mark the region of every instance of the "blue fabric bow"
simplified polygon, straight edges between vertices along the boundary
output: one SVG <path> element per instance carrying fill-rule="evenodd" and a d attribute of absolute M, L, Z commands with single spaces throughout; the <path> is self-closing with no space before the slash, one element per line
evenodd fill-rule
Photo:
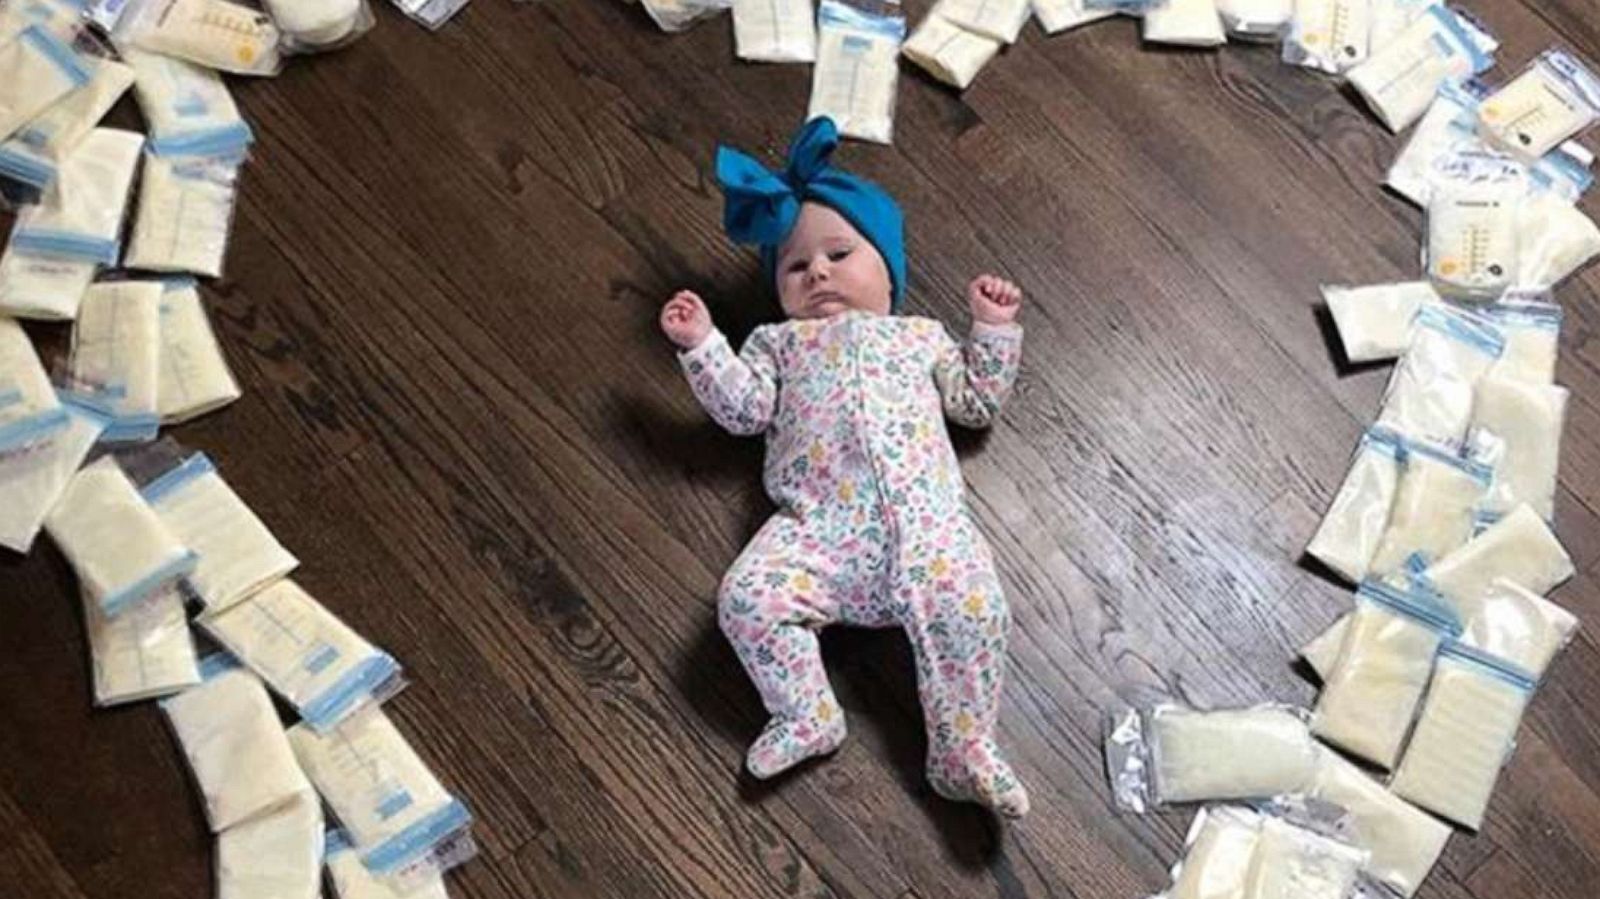
<path fill-rule="evenodd" d="M 892 285 L 892 309 L 898 311 L 904 296 L 906 267 L 902 212 L 893 199 L 877 185 L 828 164 L 829 158 L 840 142 L 836 124 L 826 116 L 806 122 L 790 144 L 787 166 L 781 174 L 771 172 L 751 156 L 726 146 L 717 147 L 716 175 L 725 197 L 724 228 L 733 241 L 759 245 L 768 283 L 775 286 L 777 248 L 793 229 L 803 202 L 814 201 L 832 208 L 851 223 L 878 251 L 888 267 Z"/>

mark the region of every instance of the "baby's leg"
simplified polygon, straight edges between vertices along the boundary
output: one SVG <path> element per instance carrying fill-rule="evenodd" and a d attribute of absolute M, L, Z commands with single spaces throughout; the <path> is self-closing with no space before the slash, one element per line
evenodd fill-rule
<path fill-rule="evenodd" d="M 838 604 L 828 587 L 825 558 L 796 559 L 800 528 L 794 519 L 779 515 L 768 521 L 739 557 L 722 582 L 719 597 L 719 623 L 758 690 L 771 719 L 747 754 L 747 767 L 756 778 L 770 778 L 808 758 L 833 752 L 844 741 L 846 730 L 843 715 L 823 669 L 816 629 L 838 620 Z"/>
<path fill-rule="evenodd" d="M 1010 614 L 986 544 L 970 527 L 958 528 L 957 539 L 938 542 L 948 548 L 902 569 L 896 591 L 904 626 L 916 657 L 920 694 L 929 734 L 928 777 L 936 792 L 953 800 L 979 802 L 1008 817 L 1021 817 L 1030 807 L 1026 792 L 999 753 L 994 739 L 1004 670 Z"/>

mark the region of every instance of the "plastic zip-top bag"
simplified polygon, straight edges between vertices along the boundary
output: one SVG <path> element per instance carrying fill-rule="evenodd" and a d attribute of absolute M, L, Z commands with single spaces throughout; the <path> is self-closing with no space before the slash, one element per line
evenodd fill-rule
<path fill-rule="evenodd" d="M 1136 811 L 1169 803 L 1264 798 L 1303 791 L 1310 785 L 1315 763 L 1314 745 L 1303 710 L 1268 704 L 1248 708 L 1203 711 L 1172 704 L 1161 704 L 1145 709 L 1128 709 L 1115 715 L 1109 725 L 1106 755 L 1116 800 L 1121 808 Z"/>
<path fill-rule="evenodd" d="M 129 0 L 111 34 L 118 48 L 132 47 L 184 60 L 216 70 L 242 75 L 272 76 L 277 74 L 281 66 L 280 42 L 282 35 L 270 16 L 261 10 L 226 0 Z"/>
<path fill-rule="evenodd" d="M 262 589 L 216 615 L 202 618 L 201 627 L 289 702 L 305 723 L 320 732 L 328 732 L 356 711 L 389 699 L 402 686 L 400 667 L 392 657 L 373 646 L 291 580 L 282 579 Z"/>
<path fill-rule="evenodd" d="M 1353 584 L 1367 576 L 1371 561 L 1388 527 L 1401 472 L 1404 465 L 1404 440 L 1388 429 L 1374 427 L 1363 434 L 1339 489 L 1305 551 Z"/>
<path fill-rule="evenodd" d="M 1485 99 L 1480 111 L 1481 131 L 1496 145 L 1530 160 L 1541 156 L 1590 127 L 1600 118 L 1600 77 L 1573 54 L 1563 49 L 1551 49 L 1543 53 L 1518 77 Z"/>
<path fill-rule="evenodd" d="M 1527 674 L 1501 660 L 1452 643 L 1441 649 L 1432 681 L 1412 739 L 1389 787 L 1400 797 L 1469 829 L 1478 830 L 1500 771 L 1514 749 L 1516 732 L 1536 684 Z"/>
<path fill-rule="evenodd" d="M 899 52 L 905 33 L 904 17 L 876 15 L 833 0 L 821 0 L 818 22 L 818 57 L 814 66 L 808 119 L 827 116 L 833 119 L 841 135 L 888 145 L 892 139 Z"/>
<path fill-rule="evenodd" d="M 89 596 L 112 617 L 134 603 L 161 592 L 192 572 L 199 560 L 159 518 L 112 456 L 103 457 L 75 474 L 46 519 L 44 527 L 72 565 Z"/>
<path fill-rule="evenodd" d="M 999 51 L 1001 44 L 999 40 L 969 31 L 943 17 L 937 5 L 925 17 L 902 47 L 903 54 L 938 80 L 961 90 L 969 86 L 983 66 Z"/>
<path fill-rule="evenodd" d="M 810 62 L 815 59 L 816 49 L 815 9 L 813 0 L 733 0 L 732 9 L 736 54 L 741 59 L 772 62 Z"/>
<path fill-rule="evenodd" d="M 1433 4 L 1383 46 L 1375 47 L 1369 59 L 1348 71 L 1348 80 L 1371 109 L 1391 131 L 1398 132 L 1408 127 L 1424 114 L 1442 84 L 1448 81 L 1459 81 L 1485 71 L 1493 65 L 1492 49 L 1496 42 L 1473 24 L 1441 4 Z"/>
<path fill-rule="evenodd" d="M 1384 769 L 1392 768 L 1399 758 L 1433 666 L 1434 658 L 1442 642 L 1459 631 L 1448 611 L 1422 593 L 1404 591 L 1370 581 L 1361 586 L 1335 662 L 1317 702 L 1311 727 L 1316 736 Z"/>
<path fill-rule="evenodd" d="M 216 614 L 247 598 L 255 591 L 291 573 L 299 561 L 282 546 L 270 530 L 221 477 L 210 459 L 202 453 L 186 455 L 142 486 L 141 493 L 163 524 L 199 554 L 198 564 L 187 579 L 192 593 L 203 604 L 206 616 Z M 175 445 L 157 447 L 159 454 L 180 454 Z"/>
<path fill-rule="evenodd" d="M 1504 353 L 1505 337 L 1490 321 L 1464 310 L 1439 305 L 1421 307 L 1413 319 L 1410 344 L 1391 374 L 1376 422 L 1414 440 L 1428 441 L 1452 448 L 1461 446 L 1471 419 L 1475 385 Z"/>

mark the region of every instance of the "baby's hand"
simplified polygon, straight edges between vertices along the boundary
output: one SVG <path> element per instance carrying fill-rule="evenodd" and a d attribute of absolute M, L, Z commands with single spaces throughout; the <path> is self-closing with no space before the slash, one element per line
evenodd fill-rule
<path fill-rule="evenodd" d="M 992 325 L 1000 325 L 1012 323 L 1019 313 L 1022 296 L 1022 290 L 1011 282 L 994 275 L 979 275 L 969 286 L 968 295 L 973 317 L 979 322 Z"/>
<path fill-rule="evenodd" d="M 671 341 L 683 350 L 691 350 L 700 345 L 712 331 L 713 325 L 709 311 L 699 296 L 692 291 L 684 290 L 674 295 L 663 307 L 660 317 L 662 330 Z"/>

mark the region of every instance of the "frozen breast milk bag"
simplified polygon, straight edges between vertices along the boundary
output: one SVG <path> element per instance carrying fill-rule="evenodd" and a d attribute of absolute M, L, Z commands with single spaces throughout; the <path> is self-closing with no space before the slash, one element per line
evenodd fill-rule
<path fill-rule="evenodd" d="M 264 686 L 256 677 L 220 653 L 202 661 L 202 683 L 160 703 L 179 742 L 204 801 L 207 819 L 213 832 L 220 832 L 311 791 L 311 786 L 299 767 Z"/>
<path fill-rule="evenodd" d="M 1560 449 L 1568 392 L 1564 387 L 1485 378 L 1479 383 L 1475 401 L 1473 427 L 1493 434 L 1504 442 L 1504 455 L 1496 467 L 1495 476 L 1483 506 L 1483 510 L 1503 513 L 1523 503 L 1530 504 L 1540 518 L 1553 518 Z"/>
<path fill-rule="evenodd" d="M 112 34 L 119 48 L 132 47 L 185 60 L 217 70 L 244 75 L 276 75 L 281 65 L 279 49 L 280 32 L 265 12 L 227 0 L 130 0 Z"/>
<path fill-rule="evenodd" d="M 216 899 L 319 899 L 321 892 L 325 826 L 320 800 L 313 790 L 294 796 L 282 805 L 221 832 L 216 839 Z"/>
<path fill-rule="evenodd" d="M 10 249 L 30 254 L 80 259 L 113 266 L 120 256 L 120 236 L 127 203 L 145 138 L 139 133 L 107 128 L 94 128 L 76 145 L 62 163 L 56 183 L 39 204 L 25 207 L 18 215 Z"/>
<path fill-rule="evenodd" d="M 1286 33 L 1291 24 L 1294 5 L 1293 0 L 1216 0 L 1216 5 L 1228 32 L 1245 40 L 1276 41 Z"/>
<path fill-rule="evenodd" d="M 158 411 L 163 424 L 181 423 L 228 405 L 240 397 L 241 391 L 228 366 L 210 324 L 197 289 L 192 281 L 173 281 L 166 284 L 160 307 L 160 374 L 158 388 Z"/>
<path fill-rule="evenodd" d="M 1294 0 L 1294 10 L 1289 32 L 1284 41 L 1282 54 L 1284 61 L 1330 73 L 1340 73 L 1366 59 L 1369 51 L 1369 36 L 1372 18 L 1371 0 Z"/>
<path fill-rule="evenodd" d="M 1547 290 L 1559 284 L 1600 254 L 1600 227 L 1583 212 L 1572 204 L 1551 193 L 1534 193 L 1520 204 L 1516 221 L 1518 259 L 1515 286 L 1522 289 Z"/>
<path fill-rule="evenodd" d="M 1328 749 L 1319 747 L 1319 765 L 1311 796 L 1343 807 L 1352 816 L 1358 844 L 1371 853 L 1365 868 L 1368 875 L 1409 897 L 1418 889 L 1438 859 L 1451 832 L 1448 826 L 1403 801 L 1355 766 Z"/>
<path fill-rule="evenodd" d="M 1168 705 L 1153 709 L 1148 726 L 1155 765 L 1157 793 L 1161 802 L 1256 798 L 1301 792 L 1309 786 L 1315 767 L 1314 743 L 1305 722 L 1289 709 L 1269 706 L 1234 710 L 1201 711 Z"/>
<path fill-rule="evenodd" d="M 904 37 L 905 20 L 901 17 L 874 15 L 832 0 L 821 0 L 818 24 L 818 56 L 814 69 L 808 119 L 827 116 L 833 119 L 841 135 L 886 144 L 891 143 L 900 47 Z"/>
<path fill-rule="evenodd" d="M 0 315 L 31 319 L 61 320 L 74 318 L 82 298 L 99 268 L 99 263 L 90 259 L 36 255 L 17 251 L 9 244 L 0 258 Z"/>
<path fill-rule="evenodd" d="M 980 70 L 999 50 L 1001 45 L 998 40 L 968 31 L 939 15 L 937 5 L 923 20 L 901 49 L 904 55 L 941 82 L 963 90 L 970 84 Z"/>
<path fill-rule="evenodd" d="M 1106 9 L 1089 9 L 1083 0 L 1032 0 L 1033 11 L 1043 29 L 1049 34 L 1056 34 L 1086 24 L 1108 18 L 1116 14 L 1114 10 Z"/>
<path fill-rule="evenodd" d="M 1539 594 L 1547 593 L 1576 573 L 1572 561 L 1547 524 L 1528 505 L 1521 505 L 1479 534 L 1463 546 L 1432 564 L 1423 574 L 1428 586 L 1449 601 L 1464 622 L 1476 615 L 1479 604 L 1496 591 L 1494 581 L 1505 578 Z"/>
<path fill-rule="evenodd" d="M 941 16 L 967 30 L 1008 44 L 1016 41 L 1031 9 L 1030 0 L 941 0 L 937 6 Z"/>
<path fill-rule="evenodd" d="M 157 415 L 160 340 L 159 309 L 163 291 L 162 283 L 153 281 L 109 281 L 92 285 L 85 294 L 72 335 L 69 369 L 73 389 L 95 398 L 113 419 L 102 439 L 115 442 L 151 440 L 156 436 L 160 424 Z"/>
<path fill-rule="evenodd" d="M 46 519 L 45 528 L 72 565 L 88 594 L 109 614 L 114 616 L 130 603 L 149 597 L 193 571 L 198 558 L 167 528 L 116 463 L 109 455 L 77 472 Z"/>
<path fill-rule="evenodd" d="M 1325 680 L 1336 665 L 1350 615 L 1346 613 L 1299 648 L 1298 655 L 1307 662 L 1319 679 Z"/>
<path fill-rule="evenodd" d="M 1343 482 L 1306 549 L 1308 553 L 1351 582 L 1358 582 L 1366 576 L 1371 561 L 1388 526 L 1403 463 L 1403 442 L 1399 436 L 1380 428 L 1373 428 L 1363 434 Z"/>
<path fill-rule="evenodd" d="M 61 37 L 38 25 L 30 25 L 8 40 L 0 43 L 0 138 L 8 137 L 52 105 L 88 83 L 92 74 L 90 66 Z"/>
<path fill-rule="evenodd" d="M 1427 207 L 1433 187 L 1435 161 L 1448 155 L 1453 147 L 1473 145 L 1472 130 L 1479 102 L 1476 82 L 1460 83 L 1446 81 L 1441 86 L 1403 148 L 1390 165 L 1384 183 L 1402 196 L 1423 208 Z"/>
<path fill-rule="evenodd" d="M 1600 78 L 1570 53 L 1556 48 L 1545 52 L 1518 77 L 1485 100 L 1480 113 L 1481 131 L 1495 144 L 1529 159 L 1540 157 L 1600 119 Z"/>
<path fill-rule="evenodd" d="M 1434 657 L 1443 639 L 1454 634 L 1454 625 L 1421 597 L 1368 581 L 1359 590 L 1356 609 L 1350 616 L 1339 655 L 1319 697 L 1312 724 L 1312 732 L 1324 740 L 1386 769 L 1394 767 L 1433 665 Z"/>
<path fill-rule="evenodd" d="M 640 4 L 662 30 L 671 33 L 686 30 L 701 20 L 719 14 L 730 6 L 730 0 L 640 0 Z M 433 21 L 425 21 L 427 9 L 422 5 L 428 0 L 400 0 L 401 9 L 426 24 L 431 31 L 441 25 L 449 16 Z M 418 9 L 417 15 L 411 11 L 414 7 Z"/>
<path fill-rule="evenodd" d="M 265 0 L 265 5 L 275 24 L 299 45 L 322 46 L 337 43 L 351 34 L 361 22 L 364 13 L 361 0 Z"/>
<path fill-rule="evenodd" d="M 1406 448 L 1406 464 L 1400 477 L 1388 525 L 1369 566 L 1371 574 L 1385 578 L 1409 570 L 1421 570 L 1467 542 L 1474 530 L 1474 511 L 1485 495 L 1491 482 L 1492 472 L 1480 464 L 1454 456 L 1429 444 L 1408 442 Z"/>
<path fill-rule="evenodd" d="M 152 154 L 146 156 L 137 209 L 124 266 L 159 272 L 187 272 L 210 277 L 220 277 L 232 222 L 238 178 L 243 159 L 238 156 L 164 156 Z"/>
<path fill-rule="evenodd" d="M 1348 72 L 1348 81 L 1389 129 L 1399 133 L 1423 115 L 1444 82 L 1463 79 L 1486 70 L 1492 65 L 1492 58 L 1480 49 L 1471 27 L 1443 4 L 1434 4 L 1386 44 L 1373 50 L 1371 57 Z"/>
<path fill-rule="evenodd" d="M 1464 439 L 1471 417 L 1475 386 L 1504 352 L 1504 335 L 1489 322 L 1469 313 L 1444 306 L 1423 306 L 1414 317 L 1410 343 L 1391 375 L 1376 422 L 1409 438 L 1455 447 Z"/>
<path fill-rule="evenodd" d="M 1441 650 L 1427 698 L 1408 749 L 1390 785 L 1398 796 L 1472 830 L 1479 829 L 1499 772 L 1513 751 L 1517 729 L 1536 684 L 1524 674 L 1500 660 L 1469 649 L 1448 645 Z"/>
<path fill-rule="evenodd" d="M 52 431 L 47 440 L 27 441 L 26 435 L 17 433 L 14 424 L 29 424 L 28 418 L 0 425 L 0 496 L 6 499 L 0 507 L 0 546 L 22 553 L 29 551 L 46 517 L 107 426 L 109 420 L 97 411 L 67 402 L 62 408 L 66 415 L 66 427 L 55 433 L 53 425 L 35 420 L 27 429 L 35 432 Z M 36 415 L 51 415 L 47 411 Z"/>
<path fill-rule="evenodd" d="M 395 687 L 400 668 L 393 658 L 378 650 L 289 579 L 277 581 L 218 614 L 201 620 L 207 632 L 293 706 L 305 722 L 318 731 L 328 731 L 351 713 L 376 700 L 382 700 Z"/>
<path fill-rule="evenodd" d="M 141 492 L 163 524 L 200 555 L 198 564 L 189 577 L 190 588 L 205 606 L 205 615 L 214 615 L 247 597 L 254 591 L 288 574 L 299 564 L 252 511 L 223 480 L 207 456 L 197 453 L 145 486 Z"/>
<path fill-rule="evenodd" d="M 104 707 L 176 693 L 200 683 L 201 675 L 180 589 L 172 586 L 110 618 L 86 595 L 83 604 L 92 662 L 95 705 Z"/>
<path fill-rule="evenodd" d="M 1436 181 L 1427 208 L 1427 235 L 1424 255 L 1427 274 L 1441 294 L 1462 299 L 1492 299 L 1519 282 L 1518 277 L 1521 208 L 1527 196 L 1526 182 L 1510 176 L 1504 179 L 1471 181 L 1448 179 Z"/>
<path fill-rule="evenodd" d="M 0 425 L 59 405 L 54 389 L 30 338 L 20 325 L 6 317 L 0 315 Z"/>
<path fill-rule="evenodd" d="M 1226 42 L 1226 36 L 1217 6 L 1217 0 L 1168 0 L 1165 4 L 1145 13 L 1143 18 L 1142 37 L 1149 42 L 1201 47 L 1218 46 Z"/>
<path fill-rule="evenodd" d="M 1560 306 L 1547 300 L 1531 299 L 1509 293 L 1507 298 L 1483 308 L 1482 314 L 1500 330 L 1505 340 L 1505 350 L 1484 377 L 1547 385 L 1553 383 L 1558 356 L 1560 331 L 1564 315 Z M 1525 297 L 1549 297 L 1549 293 L 1533 293 Z"/>
<path fill-rule="evenodd" d="M 1478 600 L 1464 621 L 1460 644 L 1506 661 L 1530 675 L 1535 680 L 1542 679 L 1555 655 L 1569 642 L 1578 625 L 1577 617 L 1556 604 L 1509 580 L 1499 579 Z"/>
<path fill-rule="evenodd" d="M 373 707 L 350 718 L 327 734 L 320 734 L 302 722 L 288 732 L 297 758 L 314 784 L 345 827 L 365 866 L 380 874 L 392 874 L 426 857 L 439 842 L 459 832 L 471 824 L 467 809 L 447 791 L 381 710 Z"/>
<path fill-rule="evenodd" d="M 1261 832 L 1246 875 L 1242 899 L 1349 899 L 1368 853 L 1273 817 L 1266 817 L 1262 823 Z"/>
<path fill-rule="evenodd" d="M 134 48 L 124 48 L 121 54 L 135 72 L 135 92 L 141 112 L 149 128 L 151 149 L 156 153 L 170 155 L 202 155 L 242 151 L 252 140 L 251 132 L 242 119 L 225 84 L 216 72 L 186 61 Z"/>
<path fill-rule="evenodd" d="M 1182 860 L 1174 870 L 1173 885 L 1163 895 L 1164 899 L 1242 899 L 1246 877 L 1261 834 L 1262 816 L 1246 809 L 1228 806 L 1206 807 L 1197 814 L 1189 832 L 1187 849 Z"/>
<path fill-rule="evenodd" d="M 733 0 L 732 11 L 736 51 L 738 58 L 760 61 L 787 62 L 809 62 L 815 60 L 816 46 L 815 11 L 813 0 Z"/>
<path fill-rule="evenodd" d="M 110 60 L 96 60 L 91 78 L 87 84 L 46 109 L 0 144 L 0 174 L 39 188 L 50 185 L 57 176 L 59 166 L 66 156 L 106 114 L 133 82 L 133 71 L 123 64 Z"/>
<path fill-rule="evenodd" d="M 1354 287 L 1325 285 L 1320 288 L 1337 328 L 1348 362 L 1359 363 L 1399 357 L 1409 345 L 1413 318 L 1423 306 L 1443 302 L 1429 281 L 1414 281 Z"/>
<path fill-rule="evenodd" d="M 403 890 L 401 886 L 373 874 L 363 865 L 348 836 L 342 831 L 329 831 L 326 840 L 326 859 L 328 871 L 334 887 L 333 899 L 449 899 L 443 880 L 437 873 L 427 876 L 412 888 Z"/>

